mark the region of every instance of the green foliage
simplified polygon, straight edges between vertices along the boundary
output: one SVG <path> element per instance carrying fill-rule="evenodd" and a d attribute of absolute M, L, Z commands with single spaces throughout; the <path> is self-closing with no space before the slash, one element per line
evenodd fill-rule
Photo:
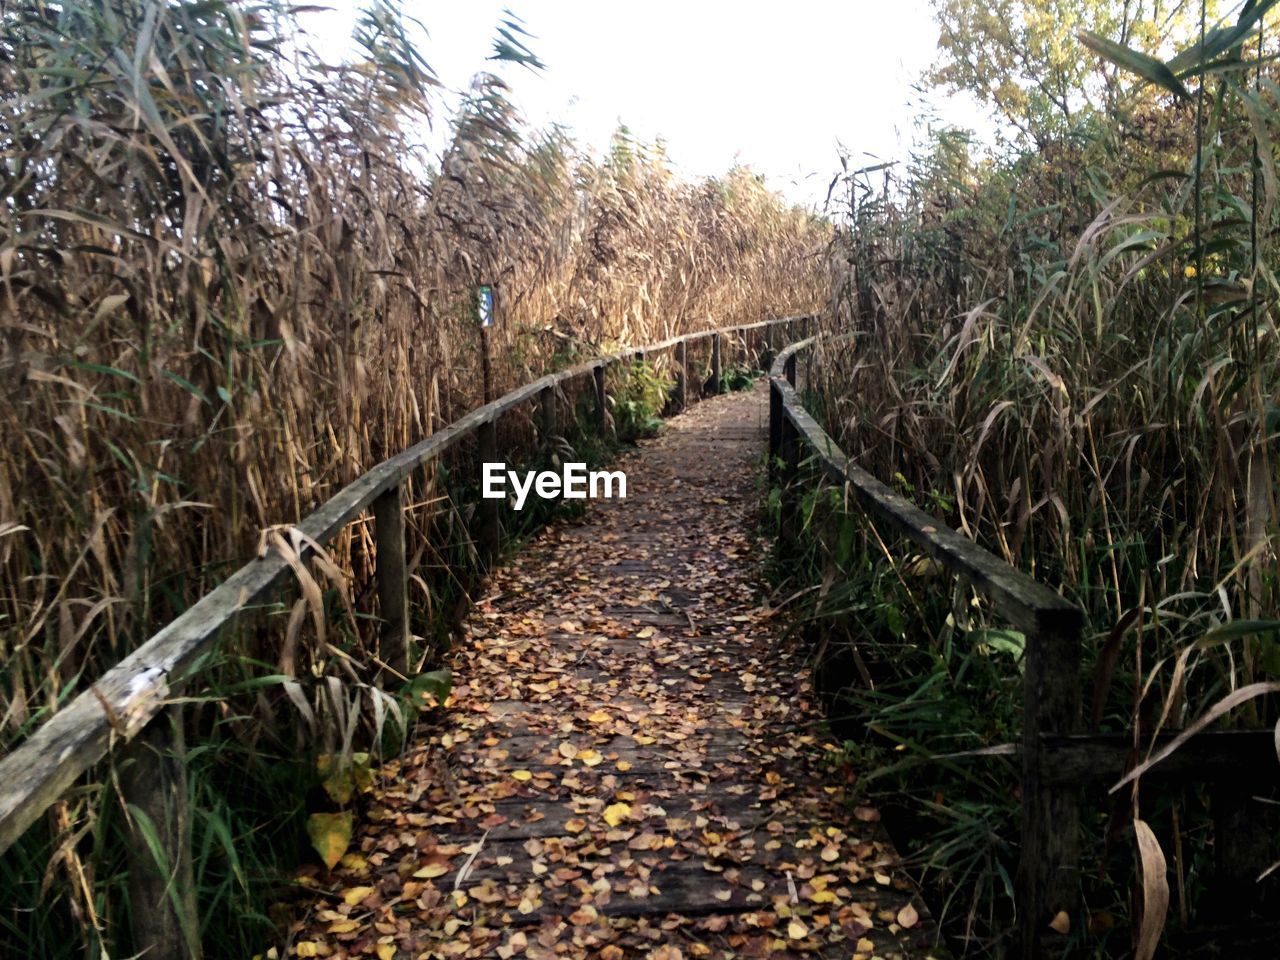
<path fill-rule="evenodd" d="M 659 373 L 652 363 L 638 360 L 628 365 L 620 365 L 610 370 L 611 387 L 609 391 L 616 432 L 619 439 L 630 441 L 655 435 L 661 426 L 661 416 L 668 404 L 671 385 L 670 377 Z"/>
<path fill-rule="evenodd" d="M 1095 59 L 1082 55 L 1076 35 L 1083 32 L 1100 39 L 1100 46 L 1113 42 L 1102 38 L 1122 36 L 1132 52 L 1125 57 L 1130 64 L 1149 63 L 1171 33 L 1182 33 L 1191 27 L 1193 11 L 1189 5 L 1176 5 L 1170 10 L 1116 0 L 1040 0 L 1026 3 L 1015 0 L 931 0 L 940 29 L 939 48 L 943 58 L 927 77 L 930 83 L 967 91 L 991 107 L 1026 140 L 1042 148 L 1051 140 L 1069 134 L 1080 121 L 1115 109 L 1117 91 L 1114 74 Z"/>

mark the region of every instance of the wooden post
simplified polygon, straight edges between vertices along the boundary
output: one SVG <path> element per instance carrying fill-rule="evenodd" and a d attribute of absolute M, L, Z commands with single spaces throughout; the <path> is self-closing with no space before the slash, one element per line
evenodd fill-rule
<path fill-rule="evenodd" d="M 401 675 L 407 675 L 409 670 L 409 635 L 408 574 L 406 557 L 402 486 L 398 484 L 374 499 L 377 588 L 381 621 L 379 655 L 384 664 Z"/>
<path fill-rule="evenodd" d="M 796 355 L 793 351 L 787 358 L 784 364 L 784 370 L 787 381 L 795 389 L 797 379 L 796 372 L 797 366 Z"/>
<path fill-rule="evenodd" d="M 769 455 L 768 468 L 771 479 L 776 482 L 779 476 L 778 461 L 781 451 L 783 418 L 784 418 L 782 391 L 776 382 L 770 381 L 770 404 L 769 445 L 768 449 Z"/>
<path fill-rule="evenodd" d="M 675 346 L 676 379 L 675 398 L 679 411 L 687 410 L 687 357 L 686 342 L 682 340 Z"/>
<path fill-rule="evenodd" d="M 556 435 L 558 430 L 555 387 L 549 386 L 542 389 L 539 396 L 539 406 L 541 425 L 541 440 L 544 445 L 549 443 L 552 437 Z"/>
<path fill-rule="evenodd" d="M 482 560 L 487 567 L 492 567 L 499 556 L 501 543 L 501 535 L 499 513 L 500 500 L 480 497 L 477 509 L 479 523 L 479 532 L 478 543 Z M 482 465 L 489 462 L 498 462 L 497 447 L 496 420 L 490 419 L 478 427 L 479 451 L 479 459 Z"/>
<path fill-rule="evenodd" d="M 794 545 L 799 511 L 799 470 L 801 438 L 795 427 L 785 415 L 785 411 L 780 411 L 779 452 L 782 463 L 779 479 L 781 490 L 779 541 L 784 548 Z"/>
<path fill-rule="evenodd" d="M 489 336 L 488 328 L 481 326 L 482 374 L 482 397 L 485 404 L 492 402 L 492 379 Z"/>
<path fill-rule="evenodd" d="M 606 429 L 607 417 L 605 382 L 605 363 L 601 363 L 594 368 L 593 372 L 595 399 L 595 415 L 598 432 L 603 435 Z"/>
<path fill-rule="evenodd" d="M 722 388 L 721 369 L 721 337 L 719 333 L 712 333 L 712 359 L 711 388 L 710 392 L 713 394 L 719 394 Z"/>
<path fill-rule="evenodd" d="M 1210 890 L 1211 908 L 1241 920 L 1276 915 L 1280 893 L 1271 878 L 1259 884 L 1258 877 L 1277 860 L 1278 809 L 1274 802 L 1276 794 L 1273 786 L 1249 778 L 1232 780 L 1224 779 L 1212 783 L 1209 793 L 1213 823 L 1214 865 Z"/>
<path fill-rule="evenodd" d="M 1023 698 L 1023 754 L 1021 834 L 1022 845 L 1017 887 L 1022 957 L 1037 956 L 1045 939 L 1052 936 L 1048 926 L 1058 913 L 1066 911 L 1074 930 L 1083 922 L 1077 911 L 1079 888 L 1079 784 L 1046 784 L 1046 766 L 1051 760 L 1045 753 L 1041 736 L 1078 733 L 1080 714 L 1080 628 L 1076 626 L 1069 629 L 1043 629 L 1027 638 Z"/>
<path fill-rule="evenodd" d="M 120 752 L 119 779 L 121 798 L 126 805 L 128 840 L 128 885 L 132 919 L 131 937 L 134 954 L 183 960 L 198 960 L 202 955 L 193 876 L 184 743 L 180 705 L 171 705 L 162 711 Z"/>

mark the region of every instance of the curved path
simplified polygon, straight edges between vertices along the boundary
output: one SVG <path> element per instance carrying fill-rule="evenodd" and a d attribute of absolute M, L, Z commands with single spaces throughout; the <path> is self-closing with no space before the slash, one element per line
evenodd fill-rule
<path fill-rule="evenodd" d="M 766 546 L 755 538 L 768 392 L 759 388 L 698 403 L 620 464 L 628 475 L 629 499 L 594 502 L 583 519 L 553 524 L 495 577 L 490 594 L 475 606 L 452 655 L 455 691 L 442 721 L 401 759 L 382 768 L 348 856 L 332 875 L 315 878 L 330 892 L 316 899 L 293 939 L 293 954 L 327 956 L 552 958 L 817 957 L 927 957 L 937 932 L 900 870 L 873 808 L 853 806 L 841 785 L 850 779 L 825 741 L 800 653 L 780 646 L 756 579 Z"/>

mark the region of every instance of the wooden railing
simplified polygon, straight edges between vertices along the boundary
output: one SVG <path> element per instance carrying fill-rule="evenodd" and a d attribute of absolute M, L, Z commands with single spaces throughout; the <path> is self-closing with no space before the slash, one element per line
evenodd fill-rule
<path fill-rule="evenodd" d="M 199 956 L 190 857 L 181 723 L 171 703 L 180 686 L 191 681 L 198 664 L 242 611 L 264 599 L 290 575 L 290 562 L 278 552 L 270 552 L 247 563 L 54 714 L 0 762 L 0 855 L 6 850 L 88 770 L 115 749 L 126 747 L 130 762 L 119 780 L 125 801 L 148 818 L 169 861 L 168 875 L 156 868 L 155 859 L 140 840 L 130 864 L 135 947 L 155 946 L 155 956 Z M 606 369 L 672 350 L 676 376 L 672 401 L 681 409 L 689 401 L 689 347 L 709 342 L 710 393 L 721 391 L 723 341 L 732 355 L 753 337 L 766 352 L 809 323 L 810 317 L 795 317 L 694 333 L 598 359 L 543 377 L 473 411 L 429 437 L 369 470 L 295 525 L 304 560 L 372 507 L 376 552 L 374 568 L 382 627 L 379 643 L 380 660 L 403 675 L 409 668 L 408 583 L 402 486 L 411 475 L 473 433 L 478 436 L 480 461 L 498 461 L 496 426 L 501 417 L 525 403 L 538 403 L 544 432 L 556 424 L 556 390 L 573 381 L 590 378 L 594 391 L 594 413 L 600 426 L 606 421 Z M 474 516 L 474 540 L 487 563 L 497 557 L 501 546 L 500 500 L 479 499 Z"/>
<path fill-rule="evenodd" d="M 820 339 L 812 336 L 778 351 L 770 371 L 770 462 L 783 493 L 783 537 L 795 519 L 795 489 L 803 460 L 846 489 L 874 522 L 884 522 L 988 598 L 997 613 L 1025 633 L 1021 759 L 1021 859 L 1014 887 L 1022 956 L 1037 956 L 1054 936 L 1050 923 L 1064 911 L 1072 924 L 1078 924 L 1081 787 L 1117 782 L 1141 760 L 1158 752 L 1171 736 L 1151 737 L 1139 752 L 1134 733 L 1081 733 L 1081 637 L 1084 613 L 1067 599 L 941 523 L 855 464 L 805 409 L 796 390 L 796 357 Z M 1219 879 L 1246 896 L 1258 877 L 1259 852 L 1276 846 L 1257 823 L 1241 837 L 1245 782 L 1275 784 L 1280 778 L 1276 743 L 1271 730 L 1206 731 L 1186 741 L 1170 758 L 1151 768 L 1148 776 L 1213 783 Z"/>

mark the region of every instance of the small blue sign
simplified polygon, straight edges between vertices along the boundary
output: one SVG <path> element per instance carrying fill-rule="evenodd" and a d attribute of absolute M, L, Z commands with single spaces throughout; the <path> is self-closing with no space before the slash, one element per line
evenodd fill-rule
<path fill-rule="evenodd" d="M 485 329 L 494 325 L 494 297 L 492 287 L 488 285 L 479 285 L 477 292 L 477 309 L 481 327 Z"/>

